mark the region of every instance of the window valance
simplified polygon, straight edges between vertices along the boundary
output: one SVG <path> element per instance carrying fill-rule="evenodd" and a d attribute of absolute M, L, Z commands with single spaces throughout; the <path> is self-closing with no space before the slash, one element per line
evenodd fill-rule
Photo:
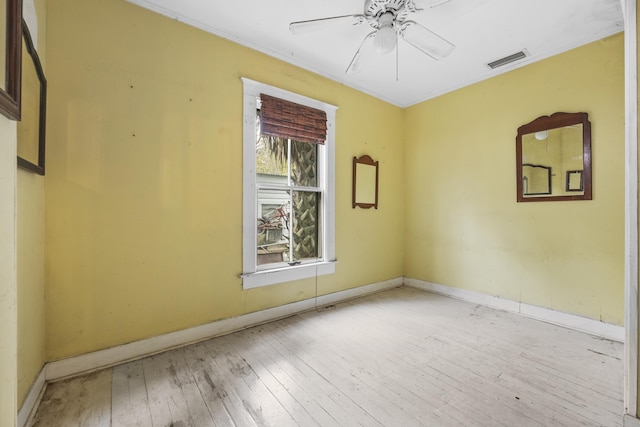
<path fill-rule="evenodd" d="M 292 102 L 267 95 L 261 93 L 261 114 L 260 121 L 262 134 L 279 137 L 287 138 L 298 141 L 311 143 L 324 144 L 326 139 L 327 127 L 327 119 L 325 111 L 302 105 Z"/>

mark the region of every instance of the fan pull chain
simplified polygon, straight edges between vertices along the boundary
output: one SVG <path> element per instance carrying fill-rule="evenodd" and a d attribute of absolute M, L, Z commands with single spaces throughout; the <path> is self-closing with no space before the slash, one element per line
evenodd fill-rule
<path fill-rule="evenodd" d="M 396 82 L 400 81 L 399 80 L 399 47 L 396 41 L 396 48 L 395 46 L 396 56 Z M 396 37 L 397 39 L 397 34 Z"/>

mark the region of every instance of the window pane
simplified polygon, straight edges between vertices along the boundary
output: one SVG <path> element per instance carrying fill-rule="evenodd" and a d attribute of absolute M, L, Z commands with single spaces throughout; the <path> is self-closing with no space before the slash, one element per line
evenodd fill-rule
<path fill-rule="evenodd" d="M 287 139 L 271 137 L 262 135 L 256 140 L 256 172 L 258 175 L 258 181 L 260 181 L 260 175 L 269 176 L 284 176 L 286 179 L 288 166 L 287 161 Z M 285 185 L 287 184 L 285 178 Z"/>
<path fill-rule="evenodd" d="M 290 214 L 290 196 L 288 191 L 264 190 L 258 192 L 258 210 L 257 233 L 257 265 L 285 262 L 289 262 L 290 240 L 289 216 Z"/>
<path fill-rule="evenodd" d="M 294 191 L 293 194 L 293 257 L 295 261 L 311 258 L 319 258 L 318 232 L 319 228 L 319 203 L 320 197 L 319 193 L 313 192 L 304 192 Z"/>
<path fill-rule="evenodd" d="M 295 141 L 291 141 L 291 176 L 293 185 L 309 187 L 317 187 L 317 153 L 318 145 L 310 143 Z"/>

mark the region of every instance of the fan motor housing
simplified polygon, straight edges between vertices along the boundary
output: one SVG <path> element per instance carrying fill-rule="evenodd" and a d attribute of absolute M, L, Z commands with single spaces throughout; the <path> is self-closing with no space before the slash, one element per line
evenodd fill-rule
<path fill-rule="evenodd" d="M 366 0 L 364 8 L 364 14 L 368 16 L 374 17 L 378 17 L 387 12 L 391 12 L 395 15 L 405 4 L 407 0 Z"/>

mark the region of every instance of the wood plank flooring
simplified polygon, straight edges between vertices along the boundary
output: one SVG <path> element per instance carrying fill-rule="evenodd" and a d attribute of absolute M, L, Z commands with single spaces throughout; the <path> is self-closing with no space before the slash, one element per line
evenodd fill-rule
<path fill-rule="evenodd" d="M 623 405 L 623 344 L 500 311 L 406 287 L 402 287 L 340 304 L 329 310 L 309 312 L 94 373 L 49 385 L 31 426 L 175 426 L 448 426 L 622 426 Z"/>

